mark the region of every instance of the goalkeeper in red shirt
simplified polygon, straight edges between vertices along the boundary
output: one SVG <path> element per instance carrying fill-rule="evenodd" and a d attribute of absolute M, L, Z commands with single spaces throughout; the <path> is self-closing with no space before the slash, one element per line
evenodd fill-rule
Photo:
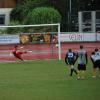
<path fill-rule="evenodd" d="M 22 54 L 28 53 L 26 51 L 22 51 L 18 46 L 14 46 L 13 50 L 12 48 L 12 53 L 14 56 L 22 61 L 24 61 L 22 57 Z"/>

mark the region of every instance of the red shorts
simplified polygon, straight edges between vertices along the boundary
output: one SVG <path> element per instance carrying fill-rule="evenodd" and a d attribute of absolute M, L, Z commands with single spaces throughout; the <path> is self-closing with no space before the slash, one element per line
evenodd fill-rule
<path fill-rule="evenodd" d="M 21 56 L 24 52 L 16 52 L 16 56 L 17 55 Z"/>
<path fill-rule="evenodd" d="M 21 56 L 24 52 L 15 52 L 17 53 L 13 53 L 16 58 L 23 60 Z"/>
<path fill-rule="evenodd" d="M 14 56 L 19 59 L 22 60 L 24 59 L 20 56 L 23 54 L 28 52 L 22 52 L 18 51 L 20 52 L 13 52 Z"/>

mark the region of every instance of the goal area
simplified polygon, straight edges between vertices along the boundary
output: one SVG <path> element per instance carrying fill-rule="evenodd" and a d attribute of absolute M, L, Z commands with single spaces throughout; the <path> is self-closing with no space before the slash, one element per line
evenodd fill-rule
<path fill-rule="evenodd" d="M 0 46 L 8 46 L 10 47 L 7 47 L 11 50 L 15 45 L 22 46 L 23 46 L 24 51 L 25 50 L 30 51 L 32 51 L 23 56 L 26 60 L 33 59 L 57 59 L 61 60 L 61 51 L 60 34 L 60 23 L 57 23 L 53 24 L 44 24 L 28 25 L 21 25 L 5 26 L 0 26 Z M 4 50 L 4 48 L 0 47 L 2 48 L 0 50 Z M 5 48 L 5 50 L 7 50 L 7 48 Z M 6 54 L 5 52 L 4 55 Z M 9 50 L 7 51 L 8 52 Z"/>

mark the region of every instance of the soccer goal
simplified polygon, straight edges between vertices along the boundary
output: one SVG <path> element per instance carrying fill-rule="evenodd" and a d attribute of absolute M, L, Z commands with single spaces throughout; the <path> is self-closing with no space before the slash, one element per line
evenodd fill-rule
<path fill-rule="evenodd" d="M 0 35 L 2 36 L 0 37 L 5 36 L 5 37 L 7 40 L 2 40 L 3 42 L 1 43 L 6 44 L 10 44 L 8 45 L 12 44 L 17 45 L 15 44 L 22 45 L 23 45 L 25 49 L 29 50 L 30 52 L 27 56 L 27 58 L 33 57 L 33 59 L 43 59 L 44 57 L 44 59 L 48 58 L 46 59 L 58 58 L 60 61 L 61 57 L 61 51 L 60 34 L 60 23 L 56 23 L 54 24 L 45 24 L 29 25 L 22 25 L 6 26 L 0 26 L 0 30 L 1 34 L 5 33 L 4 34 L 6 35 Z"/>

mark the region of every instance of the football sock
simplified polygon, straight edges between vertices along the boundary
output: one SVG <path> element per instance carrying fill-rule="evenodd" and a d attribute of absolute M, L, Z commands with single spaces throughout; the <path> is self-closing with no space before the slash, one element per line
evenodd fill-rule
<path fill-rule="evenodd" d="M 70 76 L 72 76 L 74 70 L 72 68 L 71 71 Z"/>
<path fill-rule="evenodd" d="M 76 70 L 74 68 L 73 71 L 76 73 L 74 74 L 78 74 Z"/>
<path fill-rule="evenodd" d="M 77 76 L 79 79 L 80 77 L 80 71 L 78 71 Z"/>
<path fill-rule="evenodd" d="M 81 76 L 84 80 L 85 76 L 85 71 L 82 71 L 82 76 Z"/>

